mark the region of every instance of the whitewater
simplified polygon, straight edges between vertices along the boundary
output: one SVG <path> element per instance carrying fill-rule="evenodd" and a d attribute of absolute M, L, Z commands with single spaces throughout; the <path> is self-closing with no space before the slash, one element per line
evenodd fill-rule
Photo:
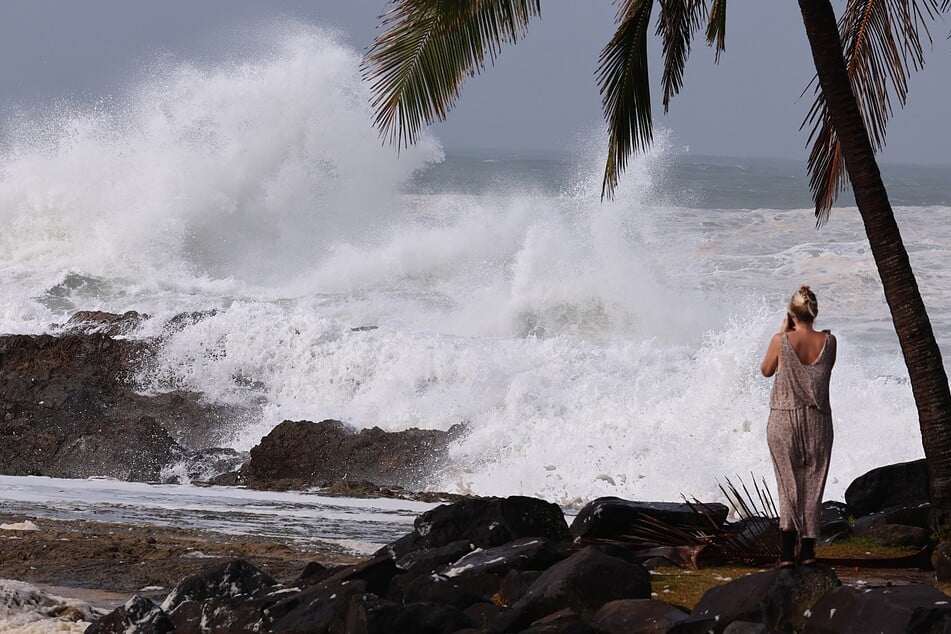
<path fill-rule="evenodd" d="M 836 331 L 840 352 L 831 387 L 836 436 L 826 497 L 839 500 L 852 479 L 873 467 L 923 456 L 911 389 L 857 211 L 846 203 L 820 231 L 814 228 L 800 163 L 694 157 L 668 132 L 625 173 L 615 201 L 601 201 L 602 138 L 592 133 L 557 157 L 485 151 L 445 152 L 432 134 L 399 153 L 380 142 L 360 77 L 359 54 L 328 32 L 301 26 L 283 29 L 249 54 L 208 63 L 163 60 L 146 69 L 123 93 L 91 105 L 66 103 L 11 114 L 4 123 L 0 161 L 0 332 L 53 333 L 75 310 L 138 311 L 150 316 L 132 337 L 157 337 L 168 318 L 188 310 L 216 312 L 161 340 L 156 364 L 137 378 L 141 391 L 197 390 L 210 401 L 252 406 L 254 416 L 234 422 L 218 444 L 247 451 L 282 420 L 338 418 L 356 427 L 447 429 L 464 422 L 469 432 L 451 448 L 452 467 L 426 477 L 428 489 L 489 495 L 532 494 L 570 506 L 603 495 L 656 500 L 719 499 L 718 481 L 738 476 L 773 479 L 765 438 L 770 382 L 759 375 L 759 361 L 793 291 L 805 282 L 820 296 L 819 326 Z M 899 221 L 942 347 L 951 350 L 951 283 L 948 179 L 906 168 L 894 182 Z"/>

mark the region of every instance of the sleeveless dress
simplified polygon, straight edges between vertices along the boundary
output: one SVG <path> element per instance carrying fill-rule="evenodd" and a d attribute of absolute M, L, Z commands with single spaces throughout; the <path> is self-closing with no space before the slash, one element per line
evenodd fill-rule
<path fill-rule="evenodd" d="M 822 350 L 812 365 L 806 365 L 800 361 L 786 334 L 782 335 L 779 367 L 775 377 L 770 404 L 771 410 L 767 427 L 767 439 L 778 485 L 779 497 L 780 529 L 784 531 L 798 531 L 803 538 L 819 538 L 822 496 L 827 476 L 833 440 L 832 414 L 829 399 L 829 385 L 836 343 L 836 339 L 824 330 L 826 337 Z"/>

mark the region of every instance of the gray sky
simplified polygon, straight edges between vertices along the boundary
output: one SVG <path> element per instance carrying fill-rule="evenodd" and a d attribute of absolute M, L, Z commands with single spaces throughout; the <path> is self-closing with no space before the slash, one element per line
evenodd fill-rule
<path fill-rule="evenodd" d="M 131 2 L 127 0 L 0 0 L 0 110 L 64 100 L 92 101 L 121 91 L 124 83 L 157 56 L 170 54 L 183 59 L 240 53 L 241 37 L 234 35 L 257 23 L 288 17 L 341 30 L 355 49 L 363 50 L 370 41 L 385 0 L 165 0 L 161 2 Z M 805 158 L 806 133 L 798 130 L 812 99 L 799 96 L 812 76 L 809 51 L 796 3 L 730 0 L 726 52 L 718 66 L 713 65 L 713 53 L 702 41 L 695 47 L 687 67 L 684 92 L 675 99 L 667 116 L 656 106 L 654 124 L 672 130 L 675 142 L 695 154 Z M 542 0 L 542 19 L 533 23 L 525 40 L 504 50 L 495 68 L 468 81 L 456 109 L 433 130 L 446 148 L 467 148 L 568 150 L 603 125 L 594 73 L 599 51 L 613 31 L 615 6 L 610 0 Z M 946 114 L 951 97 L 951 25 L 945 21 L 934 28 L 935 41 L 924 71 L 912 77 L 909 104 L 892 119 L 883 162 L 951 164 L 951 130 Z M 660 42 L 651 41 L 655 75 L 659 70 Z M 659 99 L 659 81 L 651 87 Z"/>

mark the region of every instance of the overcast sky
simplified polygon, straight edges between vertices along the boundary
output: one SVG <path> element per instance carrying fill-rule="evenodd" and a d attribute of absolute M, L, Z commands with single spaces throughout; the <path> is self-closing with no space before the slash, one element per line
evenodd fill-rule
<path fill-rule="evenodd" d="M 0 0 L 0 111 L 64 99 L 88 101 L 120 92 L 124 83 L 157 56 L 170 55 L 185 59 L 240 53 L 241 37 L 235 36 L 258 24 L 287 17 L 340 30 L 355 49 L 363 50 L 372 39 L 378 15 L 386 6 L 385 0 L 169 0 L 133 3 L 127 0 Z M 731 0 L 728 6 L 727 51 L 715 67 L 712 50 L 699 41 L 688 64 L 683 93 L 676 98 L 667 116 L 656 106 L 654 123 L 673 132 L 675 141 L 695 154 L 805 158 L 806 133 L 798 130 L 812 100 L 800 95 L 812 76 L 808 46 L 796 3 L 787 1 Z M 542 0 L 542 18 L 531 25 L 526 40 L 504 50 L 495 68 L 469 80 L 448 121 L 435 127 L 435 134 L 448 149 L 475 147 L 510 150 L 570 150 L 578 140 L 601 126 L 599 98 L 594 76 L 599 51 L 613 32 L 615 5 L 608 0 Z M 951 26 L 945 21 L 932 29 L 935 37 L 925 70 L 912 78 L 909 105 L 892 120 L 883 159 L 887 162 L 951 164 L 951 134 L 947 111 L 951 98 Z M 655 75 L 659 70 L 660 42 L 651 41 Z M 651 90 L 659 98 L 659 82 L 655 80 Z"/>

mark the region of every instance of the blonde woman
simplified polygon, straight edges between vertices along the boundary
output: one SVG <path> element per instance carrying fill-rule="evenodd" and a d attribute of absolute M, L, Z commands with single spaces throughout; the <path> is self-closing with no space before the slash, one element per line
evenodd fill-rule
<path fill-rule="evenodd" d="M 767 439 L 777 480 L 779 496 L 780 528 L 782 537 L 780 567 L 794 566 L 796 542 L 800 540 L 799 561 L 805 565 L 815 564 L 815 542 L 819 535 L 822 497 L 827 475 L 833 439 L 833 429 L 829 395 L 829 383 L 836 356 L 836 338 L 828 331 L 815 331 L 814 321 L 818 313 L 817 298 L 808 286 L 802 286 L 792 297 L 779 331 L 771 339 L 761 366 L 762 374 L 767 377 L 775 376 L 770 405 L 771 409 L 767 429 Z"/>

